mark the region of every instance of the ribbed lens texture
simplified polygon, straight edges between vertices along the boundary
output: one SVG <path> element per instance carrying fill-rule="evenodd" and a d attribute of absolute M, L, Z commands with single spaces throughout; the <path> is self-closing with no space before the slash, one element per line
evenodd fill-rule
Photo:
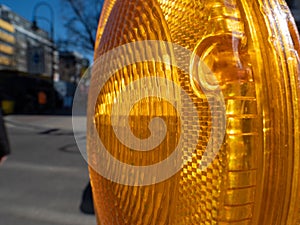
<path fill-rule="evenodd" d="M 213 0 L 116 0 L 106 1 L 99 24 L 98 35 L 95 51 L 95 59 L 112 49 L 130 42 L 148 40 L 158 40 L 172 42 L 190 50 L 200 58 L 190 59 L 191 76 L 175 67 L 155 62 L 139 62 L 123 68 L 115 73 L 104 86 L 99 95 L 95 109 L 94 120 L 101 140 L 110 153 L 117 159 L 130 165 L 145 166 L 156 163 L 168 157 L 173 151 L 178 143 L 181 119 L 175 109 L 167 101 L 151 97 L 143 99 L 135 105 L 128 116 L 132 132 L 139 138 L 147 138 L 150 134 L 147 127 L 151 119 L 158 116 L 164 120 L 169 131 L 160 146 L 149 152 L 141 152 L 133 151 L 118 141 L 111 126 L 111 107 L 115 97 L 129 83 L 144 77 L 156 76 L 169 79 L 180 85 L 190 97 L 198 110 L 200 129 L 197 147 L 191 158 L 185 162 L 182 169 L 172 177 L 160 183 L 141 187 L 124 185 L 112 182 L 103 177 L 90 168 L 98 223 L 104 225 L 127 224 L 131 225 L 140 224 L 188 225 L 192 224 L 207 225 L 215 224 L 222 225 L 294 225 L 299 223 L 300 176 L 299 91 L 299 37 L 289 11 L 285 3 L 280 0 Z M 209 76 L 205 78 L 208 83 L 203 83 L 203 77 L 198 71 L 201 66 L 199 59 L 207 65 L 217 79 L 225 99 L 226 113 L 226 134 L 224 140 L 217 136 L 215 141 L 222 141 L 222 146 L 216 157 L 211 156 L 212 164 L 202 160 L 212 130 L 211 111 L 213 107 L 217 117 L 222 117 L 221 107 L 218 102 L 210 106 L 201 88 L 210 89 Z M 136 91 L 137 96 L 141 90 L 151 92 L 151 84 Z M 93 149 L 96 141 L 88 139 L 88 149 Z M 183 113 L 189 113 L 189 105 L 182 104 Z M 175 92 L 170 94 L 172 99 L 181 99 Z M 191 118 L 190 123 L 191 134 L 193 134 L 193 122 L 195 118 Z M 126 62 L 125 57 L 123 62 L 113 60 L 109 63 L 118 64 Z M 141 49 L 139 54 L 152 54 L 146 51 Z M 91 153 L 88 160 L 97 160 Z M 221 122 L 215 130 L 222 129 Z M 163 50 L 154 49 L 155 54 Z"/>

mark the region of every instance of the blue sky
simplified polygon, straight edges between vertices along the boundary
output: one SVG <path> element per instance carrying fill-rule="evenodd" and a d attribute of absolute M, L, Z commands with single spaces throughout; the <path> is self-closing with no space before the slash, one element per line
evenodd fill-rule
<path fill-rule="evenodd" d="M 61 1 L 59 0 L 0 0 L 0 4 L 7 5 L 10 9 L 26 19 L 30 21 L 32 21 L 33 17 L 33 10 L 37 3 L 44 2 L 48 3 L 53 9 L 54 11 L 54 39 L 56 40 L 60 38 L 65 36 L 65 30 L 63 26 L 62 16 Z M 46 18 L 50 20 L 51 16 L 49 8 L 46 6 L 42 5 L 38 7 L 36 12 L 36 16 L 41 16 Z M 43 29 L 49 32 L 50 32 L 50 23 L 43 20 L 38 20 L 38 26 Z M 92 55 L 86 55 L 88 56 L 84 56 L 89 58 L 90 62 L 92 62 Z"/>
<path fill-rule="evenodd" d="M 52 7 L 54 11 L 54 31 L 55 39 L 64 36 L 65 33 L 63 27 L 61 15 L 60 0 L 48 0 L 43 1 L 39 0 L 0 0 L 0 4 L 3 4 L 7 6 L 13 11 L 30 21 L 32 21 L 33 15 L 33 10 L 36 4 L 40 2 L 45 2 L 52 6 Z M 45 17 L 48 19 L 52 18 L 51 17 L 49 8 L 45 6 L 41 6 L 37 8 L 37 10 L 36 15 Z M 42 20 L 38 20 L 38 25 L 44 29 L 49 32 L 50 31 L 50 27 L 49 23 Z"/>

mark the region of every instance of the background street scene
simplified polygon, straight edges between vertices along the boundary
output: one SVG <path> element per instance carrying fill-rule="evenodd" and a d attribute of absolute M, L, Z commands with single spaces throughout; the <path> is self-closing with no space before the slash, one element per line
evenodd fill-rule
<path fill-rule="evenodd" d="M 0 5 L 0 108 L 4 118 L 9 141 L 11 149 L 11 153 L 6 161 L 0 165 L 0 225 L 7 225 L 72 225 L 96 225 L 95 215 L 84 214 L 79 208 L 84 190 L 89 181 L 87 164 L 81 155 L 76 145 L 71 124 L 72 118 L 71 114 L 74 95 L 80 80 L 91 63 L 93 58 L 93 50 L 99 17 L 103 1 L 63 0 L 42 1 L 38 0 L 1 0 Z M 88 91 L 88 83 L 82 83 L 79 89 L 82 94 L 86 96 Z M 0 159 L 2 157 L 0 148 Z"/>

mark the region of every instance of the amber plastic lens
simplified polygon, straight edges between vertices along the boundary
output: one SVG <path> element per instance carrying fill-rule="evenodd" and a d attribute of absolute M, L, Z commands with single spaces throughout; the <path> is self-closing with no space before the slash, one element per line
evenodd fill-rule
<path fill-rule="evenodd" d="M 89 118 L 89 126 L 95 126 L 101 140 L 109 153 L 123 163 L 136 166 L 147 166 L 163 160 L 173 153 L 180 138 L 182 121 L 176 109 L 164 99 L 152 97 L 143 98 L 134 105 L 128 116 L 131 131 L 137 138 L 146 139 L 152 134 L 147 127 L 152 118 L 159 117 L 164 120 L 168 132 L 160 145 L 150 152 L 134 151 L 119 141 L 111 124 L 112 105 L 118 93 L 131 83 L 142 78 L 154 76 L 168 79 L 179 85 L 191 98 L 198 112 L 197 119 L 200 125 L 199 133 L 195 132 L 198 141 L 194 152 L 177 173 L 164 181 L 150 185 L 136 186 L 122 184 L 107 179 L 90 166 L 90 172 L 98 224 L 105 225 L 125 224 L 206 225 L 300 225 L 300 106 L 299 101 L 300 87 L 299 36 L 289 10 L 283 0 L 198 0 L 112 0 L 106 2 L 100 19 L 95 52 L 95 61 L 103 55 L 113 49 L 128 43 L 149 40 L 168 41 L 184 47 L 195 54 L 189 61 L 190 74 L 174 66 L 152 61 L 132 63 L 115 72 L 99 92 L 96 105 L 92 107 L 94 111 Z M 217 103 L 211 106 L 204 92 L 212 90 L 217 86 L 222 92 L 226 109 L 226 136 L 215 137 L 223 142 L 217 155 L 205 156 L 212 161 L 202 168 L 205 151 L 208 144 L 212 129 L 222 130 L 222 126 L 213 128 L 212 116 L 222 117 L 222 107 Z M 150 94 L 152 82 L 135 90 L 136 95 L 147 90 Z M 96 141 L 88 136 L 88 153 L 94 151 Z M 93 154 L 89 154 L 89 160 L 95 163 L 104 163 Z M 189 124 L 191 131 L 197 129 L 193 118 Z M 184 112 L 188 112 L 190 105 L 181 104 Z M 124 125 L 119 124 L 119 130 Z M 109 161 L 106 166 L 111 166 Z"/>

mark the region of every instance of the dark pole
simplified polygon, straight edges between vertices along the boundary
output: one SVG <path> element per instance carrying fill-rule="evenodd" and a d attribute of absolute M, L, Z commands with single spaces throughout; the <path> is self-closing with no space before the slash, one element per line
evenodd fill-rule
<path fill-rule="evenodd" d="M 46 2 L 40 2 L 36 4 L 33 10 L 33 23 L 32 21 L 33 27 L 37 28 L 37 19 L 42 19 L 48 21 L 50 25 L 50 36 L 51 46 L 50 44 L 51 52 L 51 68 L 50 72 L 52 89 L 52 108 L 54 111 L 55 103 L 55 99 L 54 80 L 54 53 L 55 49 L 54 42 L 54 11 L 52 7 Z M 38 8 L 42 6 L 46 6 L 50 11 L 50 20 L 46 19 L 48 18 L 38 16 L 36 15 L 37 13 Z"/>
<path fill-rule="evenodd" d="M 52 7 L 46 2 L 40 2 L 36 4 L 33 10 L 33 23 L 35 23 L 36 25 L 37 20 L 37 16 L 36 16 L 38 8 L 42 6 L 46 6 L 50 11 L 51 16 L 50 29 L 50 37 L 53 42 L 54 40 L 54 11 Z"/>

